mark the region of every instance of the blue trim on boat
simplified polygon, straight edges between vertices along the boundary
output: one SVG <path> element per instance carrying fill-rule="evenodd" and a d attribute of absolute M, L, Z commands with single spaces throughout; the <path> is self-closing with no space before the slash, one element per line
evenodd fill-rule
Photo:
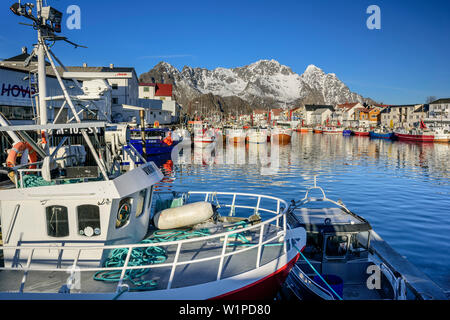
<path fill-rule="evenodd" d="M 371 138 L 375 138 L 390 139 L 394 139 L 394 134 L 393 132 L 389 133 L 377 133 L 373 131 L 370 131 L 369 134 Z"/>

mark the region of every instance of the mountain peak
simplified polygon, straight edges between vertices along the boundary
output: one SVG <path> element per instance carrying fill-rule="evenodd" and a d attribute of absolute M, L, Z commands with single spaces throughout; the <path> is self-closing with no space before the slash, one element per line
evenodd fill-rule
<path fill-rule="evenodd" d="M 312 64 L 311 64 L 306 68 L 305 73 L 319 72 L 324 73 L 323 70 L 316 66 Z"/>

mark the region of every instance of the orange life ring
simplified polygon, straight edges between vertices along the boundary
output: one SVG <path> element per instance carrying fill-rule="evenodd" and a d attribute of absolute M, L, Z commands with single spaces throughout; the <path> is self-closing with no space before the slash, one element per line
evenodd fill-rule
<path fill-rule="evenodd" d="M 19 154 L 22 154 L 27 148 L 28 152 L 28 159 L 30 163 L 35 163 L 38 159 L 37 154 L 30 144 L 26 142 L 19 142 L 15 144 L 14 144 L 11 150 L 9 151 L 8 156 L 6 160 L 6 164 L 8 167 L 12 167 L 16 166 L 16 160 Z M 29 169 L 35 169 L 37 165 L 33 165 L 29 167 L 31 168 Z"/>
<path fill-rule="evenodd" d="M 154 128 L 159 128 L 159 121 L 155 121 L 154 124 Z"/>

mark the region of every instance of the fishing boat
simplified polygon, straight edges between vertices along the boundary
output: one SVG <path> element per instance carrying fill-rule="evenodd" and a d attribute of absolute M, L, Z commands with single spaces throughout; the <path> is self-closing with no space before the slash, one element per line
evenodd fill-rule
<path fill-rule="evenodd" d="M 272 299 L 284 281 L 306 243 L 306 232 L 304 228 L 291 228 L 287 221 L 287 203 L 282 199 L 266 195 L 209 191 L 155 192 L 155 187 L 164 176 L 154 162 L 149 162 L 129 143 L 130 131 L 127 125 L 112 124 L 104 121 L 86 122 L 72 100 L 53 60 L 54 54 L 50 54 L 47 43 L 66 39 L 54 36 L 52 26 L 40 15 L 44 12 L 53 12 L 56 16 L 54 23 L 62 19 L 52 7 L 43 7 L 43 0 L 36 0 L 36 17 L 32 13 L 33 6 L 28 4 L 11 7 L 16 14 L 33 20 L 38 33 L 39 105 L 40 124 L 12 126 L 6 118 L 1 121 L 0 131 L 7 133 L 13 142 L 5 167 L 1 168 L 0 173 L 6 176 L 0 185 L 0 217 L 3 240 L 0 250 L 3 254 L 0 263 L 0 300 L 38 300 L 165 299 L 175 300 L 210 299 Z M 64 100 L 73 113 L 76 123 L 48 124 L 46 102 L 48 98 L 44 89 L 46 80 L 46 57 L 64 93 Z M 67 136 L 55 139 L 56 130 L 78 129 L 86 145 L 70 145 Z M 129 154 L 130 164 L 125 168 L 120 161 L 123 151 Z M 93 164 L 86 164 L 83 148 L 88 148 Z M 40 131 L 39 141 L 34 141 L 26 131 Z M 88 133 L 97 130 L 104 140 Z"/>
<path fill-rule="evenodd" d="M 450 132 L 449 130 L 442 127 L 438 127 L 432 129 L 434 136 L 434 142 L 441 142 L 445 143 L 450 141 Z"/>
<path fill-rule="evenodd" d="M 131 128 L 130 133 L 131 137 L 130 142 L 134 147 L 137 150 L 146 157 L 159 155 L 166 154 L 170 154 L 175 146 L 183 140 L 181 138 L 176 140 L 172 138 L 172 131 L 168 128 Z"/>
<path fill-rule="evenodd" d="M 196 121 L 192 124 L 194 124 L 193 129 L 194 138 L 193 139 L 194 143 L 194 147 L 205 148 L 215 142 L 216 137 L 213 129 L 207 127 L 207 125 L 201 121 Z"/>
<path fill-rule="evenodd" d="M 422 120 L 421 120 L 418 128 L 406 129 L 403 128 L 396 131 L 395 132 L 395 137 L 399 140 L 404 141 L 427 142 L 434 142 L 434 138 L 435 132 L 434 132 L 427 128 L 427 127 Z"/>
<path fill-rule="evenodd" d="M 377 128 L 375 129 L 370 131 L 369 134 L 371 138 L 390 139 L 394 139 L 395 135 L 393 134 L 395 133 L 384 128 Z"/>
<path fill-rule="evenodd" d="M 368 221 L 349 210 L 340 200 L 336 201 L 329 199 L 322 188 L 318 187 L 314 177 L 314 186 L 307 189 L 305 197 L 298 201 L 292 200 L 288 210 L 288 220 L 292 226 L 303 227 L 307 230 L 307 240 L 306 247 L 290 273 L 280 294 L 286 299 L 293 300 L 386 300 L 411 300 L 447 299 L 445 292 L 424 274 L 385 242 L 372 228 Z M 317 192 L 317 196 L 310 195 Z"/>
<path fill-rule="evenodd" d="M 351 136 L 352 134 L 352 130 L 350 129 L 345 129 L 342 131 L 344 137 L 345 136 Z"/>
<path fill-rule="evenodd" d="M 267 130 L 262 129 L 258 128 L 254 128 L 256 129 L 250 129 L 248 130 L 246 140 L 250 143 L 262 144 L 267 142 Z"/>
<path fill-rule="evenodd" d="M 414 128 L 409 130 L 403 129 L 398 130 L 394 132 L 396 139 L 397 139 L 401 141 L 406 141 L 425 142 L 434 142 L 434 132 L 433 132 L 429 130 L 425 130 L 418 128 Z"/>
<path fill-rule="evenodd" d="M 271 141 L 281 144 L 289 144 L 291 140 L 292 132 L 292 128 L 288 125 L 279 124 L 277 125 L 271 129 Z"/>
<path fill-rule="evenodd" d="M 245 143 L 246 135 L 246 134 L 243 128 L 236 127 L 232 127 L 232 128 L 227 129 L 226 134 L 228 144 L 229 143 L 238 144 Z"/>
<path fill-rule="evenodd" d="M 342 134 L 343 132 L 343 128 L 328 126 L 324 128 L 322 133 L 325 134 Z"/>
<path fill-rule="evenodd" d="M 366 127 L 359 127 L 354 130 L 353 131 L 354 135 L 359 136 L 368 136 L 370 135 L 369 131 L 370 132 L 368 128 Z"/>
<path fill-rule="evenodd" d="M 324 128 L 321 126 L 316 126 L 315 128 L 314 126 L 313 132 L 316 133 L 323 133 Z"/>

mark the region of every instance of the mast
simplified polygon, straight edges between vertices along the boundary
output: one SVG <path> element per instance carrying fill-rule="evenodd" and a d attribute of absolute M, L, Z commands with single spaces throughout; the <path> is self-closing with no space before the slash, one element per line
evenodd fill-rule
<path fill-rule="evenodd" d="M 38 77 L 39 99 L 39 114 L 40 124 L 43 125 L 47 124 L 48 120 L 46 98 L 47 94 L 46 77 L 46 67 L 45 52 L 44 45 L 45 45 L 42 33 L 42 29 L 38 27 L 38 42 L 37 46 L 38 68 Z M 45 25 L 45 19 L 43 19 L 41 14 L 42 10 L 42 0 L 36 0 L 37 7 L 37 14 L 39 22 Z M 42 131 L 45 132 L 45 130 Z"/>

